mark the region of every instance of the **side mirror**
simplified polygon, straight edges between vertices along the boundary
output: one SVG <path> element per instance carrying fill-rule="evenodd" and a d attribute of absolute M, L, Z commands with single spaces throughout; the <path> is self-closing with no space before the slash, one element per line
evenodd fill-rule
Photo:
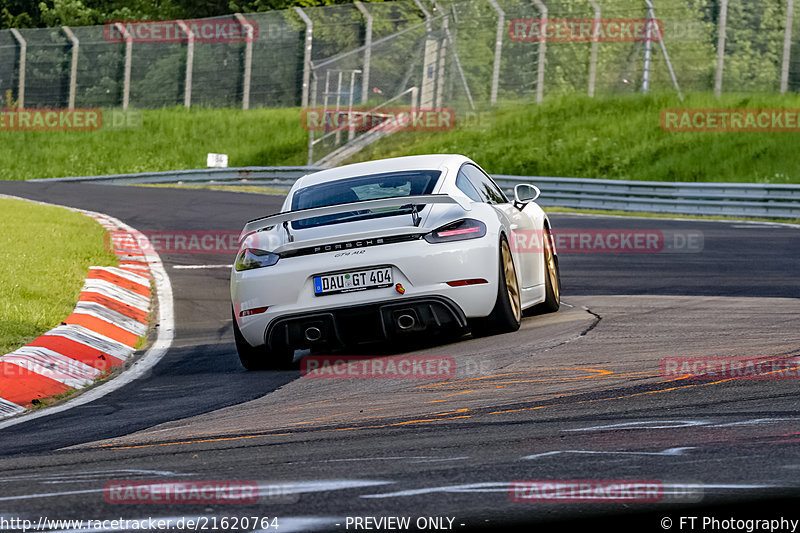
<path fill-rule="evenodd" d="M 514 204 L 520 209 L 524 208 L 525 205 L 535 200 L 540 196 L 541 192 L 535 185 L 527 184 L 517 184 L 514 188 Z"/>

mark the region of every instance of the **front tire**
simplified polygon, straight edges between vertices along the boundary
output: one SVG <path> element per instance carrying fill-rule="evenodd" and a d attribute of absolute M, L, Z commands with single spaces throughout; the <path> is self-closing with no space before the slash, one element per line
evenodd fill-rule
<path fill-rule="evenodd" d="M 293 363 L 294 351 L 287 349 L 280 352 L 269 350 L 266 345 L 255 347 L 251 346 L 242 335 L 232 310 L 232 319 L 235 343 L 240 362 L 247 371 L 290 369 Z"/>
<path fill-rule="evenodd" d="M 498 292 L 495 305 L 489 316 L 471 321 L 471 328 L 473 335 L 478 336 L 499 333 L 506 333 L 516 331 L 520 328 L 522 316 L 519 285 L 511 252 L 507 240 L 503 237 L 500 243 Z"/>

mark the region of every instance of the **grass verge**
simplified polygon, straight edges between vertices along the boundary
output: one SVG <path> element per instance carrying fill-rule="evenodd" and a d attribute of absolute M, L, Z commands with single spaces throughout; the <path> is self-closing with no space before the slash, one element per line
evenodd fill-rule
<path fill-rule="evenodd" d="M 199 168 L 205 168 L 207 153 L 227 153 L 231 166 L 283 165 L 305 165 L 308 132 L 300 127 L 300 109 L 257 109 L 246 111 L 229 109 L 185 108 L 177 107 L 142 111 L 141 127 L 124 130 L 101 129 L 96 131 L 0 131 L 0 158 L 3 162 L 0 179 L 17 180 L 54 177 L 83 176 Z"/>
<path fill-rule="evenodd" d="M 492 174 L 668 181 L 800 183 L 800 152 L 796 148 L 800 133 L 784 132 L 749 132 L 678 133 L 661 130 L 660 110 L 674 108 L 793 108 L 800 108 L 800 95 L 723 95 L 720 99 L 708 94 L 691 94 L 681 101 L 674 95 L 636 95 L 591 98 L 578 94 L 548 99 L 540 105 L 520 102 L 499 105 L 495 113 L 481 113 L 461 121 L 455 129 L 445 132 L 400 132 L 387 137 L 363 150 L 353 158 L 352 162 L 404 155 L 432 153 L 461 153 L 472 158 Z"/>
<path fill-rule="evenodd" d="M 4 266 L 0 271 L 0 356 L 27 343 L 56 326 L 74 310 L 89 266 L 117 266 L 119 261 L 104 245 L 105 230 L 97 222 L 79 213 L 62 208 L 35 204 L 23 201 L 0 198 L 0 212 L 4 213 L 0 221 L 0 263 Z"/>

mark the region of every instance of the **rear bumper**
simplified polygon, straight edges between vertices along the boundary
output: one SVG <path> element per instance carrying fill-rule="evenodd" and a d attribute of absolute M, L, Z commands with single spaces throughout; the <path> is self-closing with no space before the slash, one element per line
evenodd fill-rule
<path fill-rule="evenodd" d="M 497 240 L 492 235 L 479 239 L 432 245 L 423 240 L 372 247 L 353 251 L 319 253 L 312 256 L 283 259 L 273 266 L 243 272 L 231 271 L 231 298 L 242 336 L 253 346 L 261 345 L 274 333 L 267 331 L 280 321 L 297 316 L 323 315 L 346 316 L 345 308 L 354 309 L 377 309 L 386 304 L 406 305 L 410 301 L 421 299 L 438 302 L 446 301 L 448 307 L 455 306 L 457 315 L 470 318 L 486 316 L 491 312 L 497 298 L 498 266 Z M 392 266 L 393 284 L 401 284 L 405 290 L 401 293 L 394 286 L 353 292 L 316 296 L 314 292 L 314 276 L 326 272 L 372 268 L 378 265 Z M 450 286 L 447 281 L 483 278 L 487 283 L 464 286 Z M 267 308 L 262 313 L 239 316 L 241 310 Z M 376 328 L 381 326 L 373 321 Z"/>
<path fill-rule="evenodd" d="M 281 317 L 270 323 L 266 330 L 264 340 L 271 350 L 286 346 L 298 349 L 307 348 L 338 348 L 375 342 L 397 340 L 426 331 L 455 330 L 464 328 L 467 324 L 466 318 L 460 307 L 447 297 L 430 296 L 387 302 L 377 302 L 368 304 L 327 309 L 317 312 L 300 313 Z"/>

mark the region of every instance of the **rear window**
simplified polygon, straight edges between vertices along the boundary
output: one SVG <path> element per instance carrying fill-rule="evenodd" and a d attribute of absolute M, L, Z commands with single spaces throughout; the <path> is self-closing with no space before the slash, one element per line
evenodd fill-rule
<path fill-rule="evenodd" d="M 292 199 L 291 211 L 369 200 L 431 194 L 442 172 L 435 170 L 417 170 L 367 175 L 333 181 L 310 186 L 296 191 Z M 292 222 L 292 228 L 306 228 L 372 218 L 408 214 L 412 211 L 409 205 L 397 208 L 367 209 L 312 218 Z"/>

